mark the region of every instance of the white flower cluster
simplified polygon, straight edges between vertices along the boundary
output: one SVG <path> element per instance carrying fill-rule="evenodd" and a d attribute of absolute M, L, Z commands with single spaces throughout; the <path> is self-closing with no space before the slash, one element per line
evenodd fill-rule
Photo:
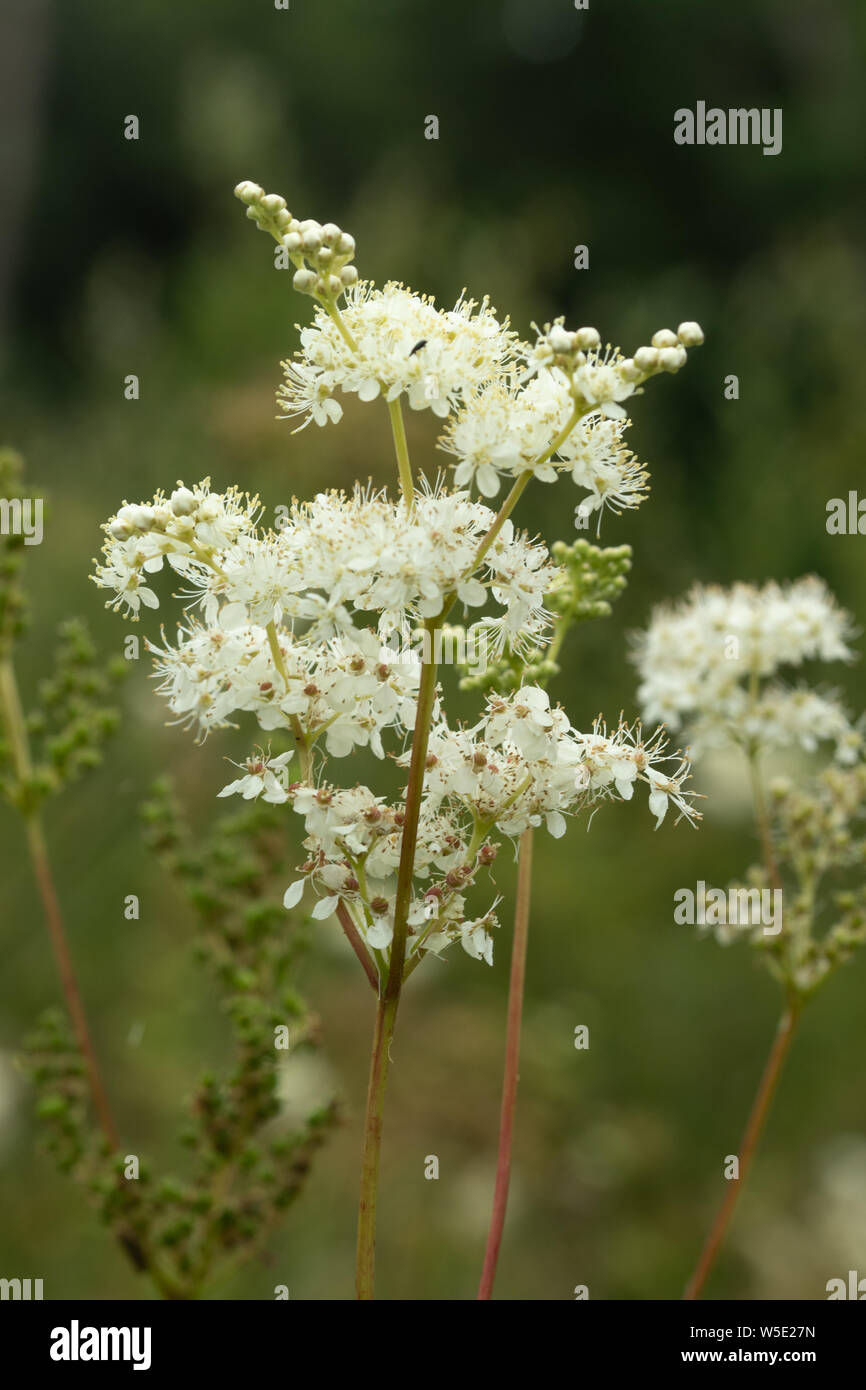
<path fill-rule="evenodd" d="M 563 574 L 543 544 L 515 530 L 509 514 L 519 492 L 499 514 L 470 494 L 473 485 L 492 498 L 504 477 L 551 480 L 566 469 L 585 493 L 581 514 L 637 506 L 647 493 L 647 474 L 624 444 L 627 401 L 657 372 L 678 370 L 703 335 L 694 323 L 663 331 L 630 359 L 602 343 L 596 330 L 547 325 L 534 347 L 520 341 L 487 301 L 460 300 L 449 310 L 393 281 L 380 290 L 356 277 L 354 239 L 335 224 L 294 218 L 283 199 L 246 180 L 234 190 L 250 216 L 295 267 L 294 287 L 317 301 L 313 322 L 300 331 L 300 351 L 287 363 L 278 402 L 286 415 L 323 425 L 342 418 L 341 395 L 384 400 L 390 409 L 402 496 L 395 502 L 383 490 L 323 491 L 309 501 L 294 502 L 279 530 L 261 527 L 259 500 L 203 483 L 122 508 L 104 525 L 105 541 L 93 578 L 132 619 L 160 605 L 150 581 L 166 565 L 180 579 L 190 612 L 175 641 L 153 647 L 160 687 L 174 718 L 204 735 L 248 713 L 265 733 L 279 732 L 297 748 L 299 780 L 289 780 L 294 753 L 258 750 L 219 795 L 288 805 L 304 820 L 307 858 L 284 900 L 291 908 L 311 884 L 318 920 L 336 913 L 366 968 L 365 947 L 383 981 L 396 936 L 394 963 L 405 970 L 459 940 L 469 956 L 492 963 L 496 901 L 482 916 L 470 915 L 466 896 L 497 856 L 496 834 L 512 839 L 542 823 L 555 838 L 564 834 L 567 818 L 605 798 L 630 799 L 641 782 L 658 826 L 671 805 L 691 823 L 697 820 L 684 759 L 667 757 L 661 729 L 644 741 L 639 725 L 579 732 L 539 686 L 527 683 L 510 696 L 491 695 L 475 727 L 450 728 L 439 705 L 436 655 L 420 660 L 413 638 L 439 639 L 455 603 L 473 611 L 473 648 L 498 659 L 537 659 L 553 622 L 543 603 Z M 399 406 L 404 396 L 410 407 L 449 420 L 442 446 L 457 456 L 455 490 L 412 478 Z M 393 804 L 366 786 L 336 787 L 322 769 L 322 752 L 339 759 L 364 748 L 383 760 L 386 734 L 395 735 L 394 762 L 412 767 L 403 804 Z"/>
<path fill-rule="evenodd" d="M 150 503 L 124 504 L 105 526 L 104 563 L 98 563 L 94 578 L 98 586 L 114 590 L 116 597 L 108 606 L 118 608 L 122 606 L 135 618 L 142 607 L 158 608 L 158 597 L 148 585 L 148 577 L 159 572 L 165 560 L 178 573 L 185 574 L 198 564 L 207 562 L 212 552 L 229 547 L 253 528 L 260 509 L 258 499 L 243 495 L 235 487 L 219 494 L 210 490 L 210 479 L 206 479 L 191 490 L 180 483 L 168 499 L 159 491 Z"/>
<path fill-rule="evenodd" d="M 496 496 L 503 478 L 515 478 L 530 470 L 539 481 L 554 482 L 558 472 L 567 468 L 576 484 L 589 493 L 580 506 L 584 517 L 607 506 L 615 512 L 641 504 L 647 494 L 647 473 L 622 441 L 629 422 L 623 402 L 639 391 L 643 382 L 662 371 L 677 371 L 686 362 L 687 348 L 704 340 L 697 324 L 681 324 L 677 334 L 665 329 L 654 335 L 652 346 L 641 348 L 629 359 L 610 346 L 602 349 L 597 329 L 585 327 L 569 333 L 560 319 L 541 334 L 534 349 L 521 345 L 522 365 L 468 396 L 448 424 L 440 446 L 458 457 L 455 481 L 459 487 L 475 482 L 483 496 Z"/>
<path fill-rule="evenodd" d="M 362 402 L 382 397 L 389 402 L 405 395 L 412 410 L 431 409 L 437 416 L 446 417 L 465 393 L 501 376 L 515 359 L 516 335 L 500 322 L 486 300 L 480 304 L 460 298 L 452 310 L 439 310 L 430 297 L 417 294 L 400 284 L 390 281 L 382 291 L 364 280 L 347 292 L 339 322 L 322 308 L 317 309 L 313 323 L 300 331 L 301 351 L 282 364 L 286 380 L 278 393 L 278 404 L 287 416 L 303 416 L 301 429 L 312 421 L 320 425 L 339 421 L 343 411 L 335 393 L 356 394 Z"/>
<path fill-rule="evenodd" d="M 201 605 L 207 624 L 235 634 L 234 646 L 255 640 L 241 629 L 292 620 L 313 624 L 306 639 L 355 634 L 354 615 L 378 613 L 380 638 L 437 615 L 452 596 L 469 608 L 483 608 L 491 598 L 497 607 L 480 622 L 477 636 L 497 651 L 536 644 L 549 622 L 542 602 L 557 572 L 544 546 L 517 532 L 510 521 L 504 524 L 476 570 L 476 557 L 496 514 L 464 492 L 418 491 L 412 505 L 358 489 L 351 497 L 339 492 L 320 493 L 310 502 L 294 504 L 283 530 L 258 532 L 253 521 L 257 502 L 243 502 L 236 493 L 212 494 L 205 481 L 193 492 L 180 486 L 178 493 L 202 499 L 199 509 L 177 518 L 158 493 L 152 504 L 124 508 L 106 526 L 105 560 L 95 571 L 95 582 L 115 592 L 111 606 L 125 605 L 134 618 L 142 605 L 157 608 L 159 600 L 146 581 L 166 560 L 187 581 L 187 595 Z M 190 629 L 185 640 L 203 640 Z M 197 520 L 203 510 L 211 520 Z"/>
<path fill-rule="evenodd" d="M 663 769 L 665 743 L 661 729 L 647 742 L 643 742 L 640 729 L 621 724 L 611 736 L 598 720 L 589 734 L 574 730 L 563 710 L 551 707 L 545 690 L 528 685 L 509 697 L 489 696 L 485 718 L 471 730 L 450 730 L 444 722 L 432 727 L 425 790 L 430 801 L 456 800 L 471 812 L 475 825 L 496 825 L 502 833 L 515 838 L 530 826 L 544 824 L 556 839 L 565 833 L 567 816 L 606 796 L 630 800 L 637 781 L 649 786 L 649 807 L 660 826 L 670 798 L 684 817 L 694 822 L 698 817 L 683 786 L 689 775 L 688 763 L 681 759 L 673 772 Z"/>
<path fill-rule="evenodd" d="M 838 761 L 851 764 L 860 756 L 862 737 L 836 699 L 807 688 L 789 688 L 775 678 L 784 667 L 797 667 L 808 661 L 851 661 L 851 620 L 819 578 L 809 577 L 784 585 L 771 582 L 759 587 L 739 583 L 730 589 L 696 586 L 682 603 L 655 609 L 648 629 L 638 636 L 635 656 L 640 676 L 639 696 L 646 719 L 662 719 L 675 729 L 686 723 L 694 748 L 737 742 L 770 747 L 796 744 L 811 752 L 822 741 L 834 741 Z"/>
<path fill-rule="evenodd" d="M 320 920 L 330 918 L 342 903 L 369 949 L 387 954 L 394 932 L 397 879 L 405 814 L 363 785 L 350 789 L 296 785 L 288 790 L 294 809 L 303 816 L 307 835 L 304 845 L 310 856 L 302 868 L 304 876 L 290 886 L 283 899 L 287 908 L 298 903 L 308 880 L 320 895 L 311 915 Z M 429 804 L 422 807 L 414 869 L 416 883 L 408 915 L 410 958 L 421 951 L 438 953 L 452 941 L 460 940 L 469 955 L 492 964 L 492 931 L 498 924 L 492 907 L 482 918 L 466 918 L 464 892 L 479 872 L 495 860 L 495 848 L 487 842 L 474 845 L 467 840 L 460 820 L 441 813 Z"/>
<path fill-rule="evenodd" d="M 472 729 L 452 729 L 440 718 L 431 729 L 414 873 L 415 883 L 409 915 L 410 955 L 423 951 L 439 952 L 458 938 L 470 955 L 492 962 L 493 907 L 481 918 L 466 918 L 466 892 L 497 855 L 493 832 L 515 839 L 529 827 L 543 824 L 556 839 L 565 833 L 566 819 L 604 799 L 631 799 L 637 782 L 648 786 L 650 810 L 660 825 L 671 802 L 692 824 L 699 818 L 686 787 L 689 765 L 680 758 L 668 769 L 662 730 L 645 742 L 639 729 L 622 725 L 610 736 L 600 723 L 587 735 L 572 728 L 563 710 L 551 707 L 547 693 L 530 685 L 507 698 L 490 696 L 484 718 Z M 297 784 L 275 799 L 288 799 L 305 819 L 307 859 L 303 874 L 287 891 L 287 906 L 299 901 L 307 880 L 320 896 L 312 915 L 327 918 L 343 903 L 368 947 L 386 952 L 392 940 L 403 813 L 363 786 L 346 790 Z M 222 794 L 257 795 L 274 798 L 272 763 L 259 759 L 248 764 L 247 775 L 226 787 Z M 397 760 L 406 766 L 409 754 Z"/>
<path fill-rule="evenodd" d="M 177 646 L 149 647 L 156 654 L 161 691 L 179 722 L 198 726 L 203 733 L 229 724 L 236 713 L 252 713 L 263 731 L 283 729 L 302 734 L 309 748 L 323 736 L 328 754 L 343 758 L 356 748 L 369 746 L 377 757 L 383 757 L 382 732 L 393 727 L 403 732 L 413 726 L 420 665 L 411 652 L 401 653 L 399 661 L 379 644 L 373 633 L 363 631 L 321 642 L 295 641 L 284 628 L 271 635 L 264 628 L 245 624 L 230 628 L 196 625 L 181 629 Z"/>

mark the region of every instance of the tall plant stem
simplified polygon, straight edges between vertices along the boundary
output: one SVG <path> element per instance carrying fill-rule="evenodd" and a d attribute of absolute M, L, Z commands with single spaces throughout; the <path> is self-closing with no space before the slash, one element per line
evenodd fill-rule
<path fill-rule="evenodd" d="M 487 1300 L 491 1297 L 505 1221 L 510 1178 L 512 1142 L 519 1071 L 519 1055 L 530 910 L 533 837 L 533 830 L 530 826 L 523 833 L 520 844 L 508 1008 L 504 1073 L 500 1120 L 499 1145 L 492 1213 L 478 1296 L 478 1300 Z"/>
<path fill-rule="evenodd" d="M 357 1244 L 356 1289 L 358 1300 L 367 1301 L 374 1299 L 375 1249 L 378 1186 L 385 1096 L 390 1062 L 390 1046 L 394 1032 L 399 996 L 388 999 L 383 995 L 378 999 L 370 1068 L 364 1131 Z"/>
<path fill-rule="evenodd" d="M 77 1045 L 83 1058 L 94 1111 L 111 1150 L 119 1149 L 119 1138 L 97 1060 L 71 956 L 39 811 L 28 804 L 29 788 L 33 773 L 29 744 L 14 667 L 11 659 L 0 660 L 0 707 L 15 770 L 23 795 L 22 809 L 29 852 L 63 992 Z"/>
<path fill-rule="evenodd" d="M 414 496 L 414 486 L 400 398 L 398 397 L 388 403 L 401 489 L 407 506 L 411 508 Z"/>
<path fill-rule="evenodd" d="M 357 1296 L 361 1301 L 374 1298 L 375 1249 L 378 1180 L 386 1086 L 390 1060 L 390 1048 L 403 984 L 409 911 L 427 750 L 436 690 L 436 663 L 430 662 L 422 665 L 406 797 L 389 971 L 378 1001 L 371 1059 L 364 1129 L 359 1207 L 356 1275 Z"/>
<path fill-rule="evenodd" d="M 738 1155 L 739 1161 L 738 1178 L 728 1180 L 727 1191 L 711 1227 L 694 1271 L 683 1295 L 684 1300 L 695 1300 L 699 1297 L 714 1263 L 724 1237 L 741 1189 L 746 1179 L 759 1138 L 778 1084 L 783 1065 L 793 1039 L 802 1009 L 801 1003 L 791 1000 L 782 1015 L 748 1119 Z"/>

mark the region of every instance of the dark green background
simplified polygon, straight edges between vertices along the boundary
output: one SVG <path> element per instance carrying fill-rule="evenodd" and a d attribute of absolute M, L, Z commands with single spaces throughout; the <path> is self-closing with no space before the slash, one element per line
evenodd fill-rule
<path fill-rule="evenodd" d="M 274 387 L 309 307 L 273 269 L 271 244 L 247 226 L 230 190 L 243 177 L 285 194 L 295 215 L 334 219 L 356 235 L 360 273 L 433 292 L 441 302 L 488 293 L 521 333 L 561 312 L 631 350 L 659 327 L 698 318 L 708 337 L 679 378 L 655 381 L 637 406 L 632 445 L 652 468 L 653 496 L 633 517 L 606 519 L 601 539 L 635 546 L 633 583 L 611 620 L 576 635 L 556 690 L 577 726 L 636 707 L 626 634 L 692 582 L 822 574 L 861 622 L 866 611 L 862 538 L 826 535 L 826 501 L 863 485 L 866 314 L 863 227 L 866 11 L 858 0 L 769 0 L 721 5 L 683 0 L 595 0 L 581 13 L 568 0 L 296 1 L 281 12 L 268 0 L 7 0 L 3 20 L 0 287 L 3 436 L 27 455 L 33 490 L 51 498 L 44 543 L 28 557 L 35 621 L 20 662 L 29 689 L 47 664 L 56 623 L 69 612 L 87 614 L 106 653 L 127 633 L 86 578 L 105 516 L 180 477 L 260 490 L 269 506 L 359 477 L 390 483 L 394 465 L 384 409 L 349 401 L 343 426 L 294 435 L 275 417 Z M 671 921 L 674 888 L 735 875 L 756 853 L 747 813 L 710 769 L 696 770 L 707 812 L 700 832 L 667 824 L 656 834 L 639 798 L 538 847 L 513 1195 L 497 1290 L 500 1297 L 567 1299 L 584 1282 L 593 1298 L 678 1298 L 722 1188 L 722 1156 L 734 1151 L 775 1021 L 776 991 L 745 952 L 698 941 Z M 180 1101 L 201 1070 L 224 1056 L 225 1034 L 212 997 L 189 957 L 190 917 L 141 846 L 135 810 L 156 768 L 174 773 L 202 827 L 246 738 L 215 736 L 203 750 L 165 720 L 142 661 L 124 690 L 124 724 L 101 772 L 52 809 L 49 830 L 74 947 L 126 1143 L 172 1162 Z M 381 1297 L 473 1297 L 480 1268 L 495 1152 L 508 955 L 506 930 L 492 972 L 457 953 L 409 992 L 400 1021 L 385 1137 L 378 1272 Z M 833 980 L 809 1011 L 710 1293 L 726 1298 L 822 1297 L 827 1279 L 866 1267 L 866 1105 L 863 1084 L 863 960 Z M 57 992 L 19 825 L 2 813 L 2 1185 L 1 1274 L 44 1278 L 47 1297 L 147 1296 L 73 1189 L 35 1154 L 28 1099 L 10 1064 L 33 1017 Z M 351 1297 L 357 1157 L 372 1003 L 353 962 L 330 950 L 325 926 L 304 978 L 349 1115 L 271 1251 L 219 1293 L 261 1299 L 286 1282 L 294 1299 Z M 701 99 L 711 105 L 783 108 L 784 149 L 675 147 L 672 113 Z M 520 519 L 549 539 L 573 539 L 571 482 L 530 493 Z M 409 419 L 414 459 L 435 470 L 435 422 L 427 413 Z M 862 707 L 862 671 L 857 667 L 830 675 Z M 142 920 L 125 922 L 121 902 L 141 895 Z M 141 377 L 141 400 L 123 401 L 125 374 Z M 424 1156 L 439 1155 L 439 1183 L 423 1180 Z M 578 1023 L 590 1025 L 589 1053 L 571 1046 Z M 590 270 L 572 269 L 577 243 L 589 245 Z M 440 140 L 423 139 L 425 115 L 439 116 Z M 122 138 L 128 113 L 140 117 L 140 140 Z M 740 400 L 723 399 L 728 373 L 740 377 Z"/>

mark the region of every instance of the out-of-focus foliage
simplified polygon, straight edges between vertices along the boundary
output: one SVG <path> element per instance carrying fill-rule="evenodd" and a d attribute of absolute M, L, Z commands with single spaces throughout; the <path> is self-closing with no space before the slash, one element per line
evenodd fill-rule
<path fill-rule="evenodd" d="M 638 413 L 634 446 L 652 469 L 652 497 L 633 515 L 604 518 L 600 545 L 634 547 L 630 585 L 609 619 L 572 632 L 550 691 L 584 727 L 598 711 L 636 713 L 625 633 L 693 581 L 786 579 L 815 570 L 866 624 L 864 538 L 825 533 L 826 502 L 861 486 L 866 429 L 866 261 L 860 209 L 866 20 L 856 0 L 751 0 L 733 8 L 674 0 L 615 0 L 578 12 L 564 0 L 442 0 L 270 4 L 12 0 L 2 86 L 20 116 L 0 155 L 4 188 L 13 190 L 2 239 L 3 428 L 51 492 L 44 542 L 28 561 L 33 627 L 20 653 L 23 679 L 40 674 L 64 614 L 87 613 L 101 650 L 121 654 L 121 635 L 86 578 L 105 515 L 184 476 L 260 490 L 271 505 L 358 477 L 391 483 L 393 464 L 385 410 L 348 401 L 343 425 L 292 435 L 273 404 L 280 366 L 309 310 L 244 223 L 230 190 L 243 177 L 283 193 L 298 216 L 332 217 L 356 236 L 361 274 L 401 279 L 446 301 L 487 292 L 521 333 L 561 312 L 627 347 L 663 325 L 699 319 L 708 341 L 675 382 L 659 382 Z M 568 1299 L 579 1282 L 595 1297 L 676 1298 L 693 1263 L 774 1027 L 774 990 L 744 952 L 719 950 L 672 923 L 676 887 L 723 882 L 756 851 L 734 763 L 698 769 L 704 824 L 654 832 L 629 806 L 606 808 L 562 847 L 539 837 L 513 1191 L 497 1295 Z M 172 772 L 202 826 L 226 777 L 220 756 L 244 757 L 245 739 L 219 734 L 203 753 L 180 728 L 166 728 L 141 655 L 125 685 L 123 726 L 104 767 L 48 815 L 75 953 L 124 1135 L 170 1167 L 177 1158 L 165 1096 L 181 1096 L 226 1041 L 197 985 L 188 947 L 192 922 L 141 845 L 136 808 L 156 766 Z M 475 1292 L 492 1189 L 509 943 L 503 931 L 492 972 L 446 962 L 406 996 L 385 1130 L 379 1248 L 380 1296 L 467 1297 Z M 866 1260 L 866 1108 L 862 1085 L 864 963 L 857 960 L 829 984 L 806 1018 L 710 1293 L 722 1296 L 822 1298 L 827 1280 Z M 136 1296 L 138 1284 L 46 1161 L 33 1165 L 29 1102 L 10 1055 L 57 987 L 12 815 L 1 824 L 3 984 L 0 1020 L 0 1164 L 8 1197 L 0 1242 L 2 1273 L 44 1277 L 46 1296 Z M 354 1113 L 320 1156 L 308 1189 L 264 1263 L 248 1267 L 226 1293 L 267 1298 L 280 1282 L 296 1297 L 351 1297 L 357 1165 L 372 1002 L 354 961 L 328 926 L 318 928 L 304 981 Z M 783 108 L 784 150 L 674 145 L 673 111 L 695 103 Z M 532 531 L 572 544 L 574 496 L 566 479 L 529 492 L 520 515 Z M 408 420 L 413 460 L 437 464 L 428 414 Z M 864 705 L 861 671 L 841 675 L 850 705 Z M 124 920 L 126 894 L 140 895 L 141 920 Z M 424 1181 L 428 1153 L 440 1157 L 440 1181 Z M 574 1050 L 576 1025 L 590 1026 L 589 1051 Z M 123 139 L 128 113 L 140 117 L 140 140 Z M 440 117 L 439 141 L 423 139 L 427 114 Z M 304 1104 L 330 1083 L 312 1070 Z M 589 246 L 590 269 L 573 269 L 578 244 Z M 139 376 L 140 399 L 123 398 L 127 375 Z M 739 399 L 723 395 L 729 374 L 739 377 Z"/>

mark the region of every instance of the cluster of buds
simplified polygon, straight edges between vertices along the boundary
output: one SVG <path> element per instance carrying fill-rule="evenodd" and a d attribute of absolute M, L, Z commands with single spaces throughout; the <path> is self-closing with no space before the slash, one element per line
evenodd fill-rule
<path fill-rule="evenodd" d="M 651 340 L 651 345 L 639 348 L 634 355 L 634 364 L 642 374 L 651 375 L 658 371 L 676 372 L 686 363 L 688 348 L 700 346 L 704 340 L 704 333 L 696 322 L 689 321 L 679 325 L 676 333 L 669 329 L 661 329 L 654 334 Z"/>
<path fill-rule="evenodd" d="M 167 501 L 159 501 L 154 504 L 127 504 L 121 507 L 108 526 L 109 534 L 116 540 L 126 540 L 132 535 L 148 533 L 152 531 L 192 530 L 195 523 L 191 519 L 202 507 L 207 508 L 208 499 L 197 499 L 194 493 L 184 486 L 179 486 Z"/>
<path fill-rule="evenodd" d="M 687 349 L 703 343 L 704 335 L 697 322 L 684 322 L 676 331 L 662 329 L 654 334 L 650 345 L 638 348 L 632 357 L 623 357 L 619 350 L 609 345 L 602 349 L 598 331 L 590 326 L 568 331 L 561 317 L 540 331 L 533 355 L 535 370 L 556 368 L 567 376 L 575 401 L 589 411 L 601 406 L 603 413 L 616 417 L 626 415 L 619 403 L 630 396 L 646 380 L 662 371 L 672 373 L 678 371 L 687 361 Z"/>
<path fill-rule="evenodd" d="M 321 224 L 313 218 L 300 221 L 292 216 L 283 198 L 275 194 L 266 194 L 260 186 L 245 180 L 235 188 L 235 195 L 247 206 L 247 216 L 257 224 L 259 229 L 270 233 L 285 250 L 296 268 L 293 283 L 296 290 L 322 300 L 333 300 L 358 281 L 358 270 L 350 263 L 355 257 L 355 239 L 334 223 Z"/>

